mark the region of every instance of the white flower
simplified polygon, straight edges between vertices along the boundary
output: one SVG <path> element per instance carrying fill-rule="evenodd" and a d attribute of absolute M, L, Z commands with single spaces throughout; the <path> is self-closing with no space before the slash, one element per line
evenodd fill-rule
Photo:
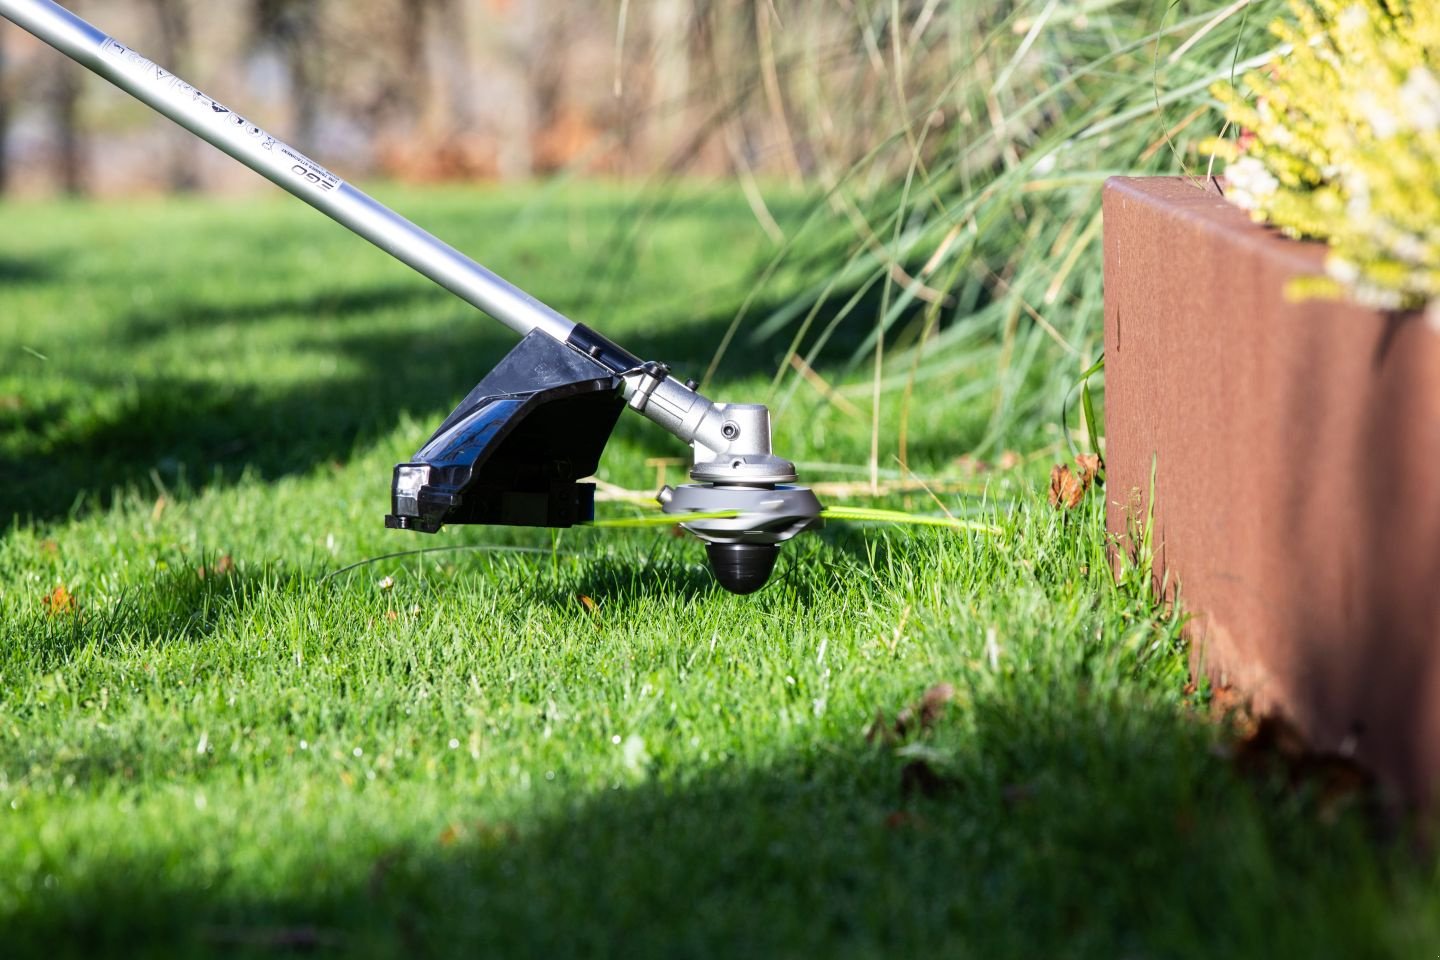
<path fill-rule="evenodd" d="M 1326 262 L 1326 272 L 1338 282 L 1347 286 L 1353 285 L 1359 278 L 1359 269 L 1354 263 L 1339 256 L 1331 255 Z"/>
<path fill-rule="evenodd" d="M 1380 310 L 1398 310 L 1403 304 L 1403 298 L 1400 292 L 1375 285 L 1368 282 L 1362 282 L 1355 285 L 1352 292 L 1356 301 L 1365 306 Z"/>
<path fill-rule="evenodd" d="M 1399 98 L 1402 115 L 1411 129 L 1420 132 L 1433 132 L 1440 128 L 1440 81 L 1424 66 L 1418 66 L 1411 69 L 1399 92 Z"/>
<path fill-rule="evenodd" d="M 1346 171 L 1343 177 L 1343 186 L 1348 195 L 1346 212 L 1348 217 L 1357 223 L 1364 223 L 1370 219 L 1371 207 L 1371 194 L 1369 182 L 1365 175 L 1357 170 Z"/>
<path fill-rule="evenodd" d="M 1387 139 L 1392 137 L 1400 130 L 1400 123 L 1392 112 L 1383 105 L 1372 90 L 1361 90 L 1355 94 L 1353 102 L 1355 110 L 1371 128 L 1376 139 Z"/>
<path fill-rule="evenodd" d="M 1273 110 L 1268 100 L 1260 99 L 1256 105 L 1257 114 L 1264 123 L 1264 137 L 1271 145 L 1283 148 L 1291 146 L 1294 142 L 1294 137 L 1288 127 L 1283 123 L 1277 123 Z"/>
<path fill-rule="evenodd" d="M 1258 209 L 1279 188 L 1279 182 L 1265 167 L 1261 161 L 1253 157 L 1242 157 L 1228 165 L 1226 169 L 1227 191 L 1227 198 L 1242 208 L 1248 210 Z"/>
<path fill-rule="evenodd" d="M 1395 230 L 1389 238 L 1389 246 L 1397 258 L 1412 265 L 1423 267 L 1426 261 L 1427 249 L 1423 240 L 1413 234 L 1400 230 Z"/>
<path fill-rule="evenodd" d="M 1363 5 L 1359 4 L 1354 4 L 1341 11 L 1337 18 L 1337 24 L 1342 31 L 1354 31 L 1363 30 L 1368 24 L 1369 20 L 1368 15 Z"/>

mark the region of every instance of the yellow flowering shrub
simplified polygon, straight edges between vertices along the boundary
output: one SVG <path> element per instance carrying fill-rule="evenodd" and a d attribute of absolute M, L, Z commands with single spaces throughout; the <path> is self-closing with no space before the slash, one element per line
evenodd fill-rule
<path fill-rule="evenodd" d="M 1289 0 L 1294 19 L 1280 19 L 1269 27 L 1282 43 L 1279 56 L 1263 70 L 1246 74 L 1239 88 L 1224 82 L 1213 88 L 1231 122 L 1243 131 L 1238 141 L 1211 141 L 1212 152 L 1227 160 L 1227 197 L 1249 210 L 1254 219 L 1272 224 L 1293 236 L 1323 239 L 1330 244 L 1326 277 L 1306 281 L 1295 292 L 1302 295 L 1348 295 L 1381 309 L 1409 308 L 1440 299 L 1440 0 Z"/>

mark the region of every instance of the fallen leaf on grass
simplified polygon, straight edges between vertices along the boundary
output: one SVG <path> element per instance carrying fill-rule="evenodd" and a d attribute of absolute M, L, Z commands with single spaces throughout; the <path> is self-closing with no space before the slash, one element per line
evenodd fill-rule
<path fill-rule="evenodd" d="M 1056 464 L 1050 474 L 1049 499 L 1050 506 L 1057 508 L 1072 509 L 1078 506 L 1093 483 L 1103 463 L 1097 454 L 1081 454 L 1076 457 L 1077 471 L 1072 471 L 1069 466 Z"/>
<path fill-rule="evenodd" d="M 949 702 L 954 699 L 955 693 L 953 685 L 941 681 L 927 689 L 919 701 L 901 710 L 896 719 L 895 728 L 896 735 L 903 738 L 915 729 L 927 732 L 931 730 L 942 716 Z"/>
<path fill-rule="evenodd" d="M 1233 745 L 1231 759 L 1235 770 L 1243 777 L 1262 777 L 1291 765 L 1303 755 L 1306 749 L 1304 738 L 1294 725 L 1279 715 L 1271 714 L 1261 719 L 1252 731 L 1239 737 Z"/>
<path fill-rule="evenodd" d="M 593 615 L 598 612 L 598 606 L 594 600 L 587 595 L 579 594 L 578 599 L 584 609 Z"/>
<path fill-rule="evenodd" d="M 952 783 L 943 777 L 925 760 L 912 760 L 901 769 L 901 792 L 902 798 L 908 799 L 916 795 L 927 797 L 935 797 L 946 791 Z"/>
<path fill-rule="evenodd" d="M 209 568 L 202 566 L 196 569 L 200 579 L 204 579 L 208 576 L 229 576 L 234 570 L 234 562 L 228 554 L 222 556 Z"/>
<path fill-rule="evenodd" d="M 1052 469 L 1050 477 L 1049 498 L 1050 505 L 1055 508 L 1073 509 L 1079 505 L 1086 491 L 1087 484 L 1066 465 L 1055 465 Z"/>
<path fill-rule="evenodd" d="M 1225 725 L 1239 741 L 1252 736 L 1256 733 L 1258 723 L 1244 694 L 1232 686 L 1215 686 L 1211 688 L 1209 706 L 1211 718 L 1216 722 Z"/>
<path fill-rule="evenodd" d="M 883 710 L 877 709 L 873 719 L 866 729 L 863 737 L 867 743 L 873 743 L 878 740 L 887 744 L 893 743 L 896 738 L 893 730 Z"/>
<path fill-rule="evenodd" d="M 1252 731 L 1236 740 L 1231 749 L 1230 759 L 1235 770 L 1241 777 L 1258 782 L 1280 780 L 1290 792 L 1309 791 L 1314 796 L 1316 817 L 1323 823 L 1333 823 L 1347 807 L 1354 803 L 1363 803 L 1372 814 L 1381 812 L 1379 784 L 1374 775 L 1348 754 L 1334 751 L 1316 751 L 1310 747 L 1301 731 L 1285 717 L 1273 712 L 1260 719 Z"/>
<path fill-rule="evenodd" d="M 1094 482 L 1103 466 L 1103 461 L 1098 454 L 1091 453 L 1077 455 L 1076 462 L 1080 472 L 1082 480 L 1086 483 L 1087 487 Z"/>
<path fill-rule="evenodd" d="M 883 710 L 877 710 L 864 735 L 866 741 L 872 743 L 879 741 L 888 745 L 904 739 L 916 732 L 930 732 L 942 717 L 947 706 L 955 698 L 955 689 L 951 683 L 939 682 L 928 688 L 919 700 L 901 709 L 897 715 L 893 725 L 889 723 Z"/>
<path fill-rule="evenodd" d="M 59 616 L 67 614 L 73 614 L 77 608 L 77 601 L 62 582 L 42 598 L 42 604 L 50 616 Z"/>
<path fill-rule="evenodd" d="M 396 611 L 392 610 L 387 610 L 385 614 L 385 619 L 388 621 L 396 621 L 398 619 L 398 615 Z"/>

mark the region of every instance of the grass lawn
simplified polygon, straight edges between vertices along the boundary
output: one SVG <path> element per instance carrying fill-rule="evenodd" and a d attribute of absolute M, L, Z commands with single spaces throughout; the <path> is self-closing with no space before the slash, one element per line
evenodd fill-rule
<path fill-rule="evenodd" d="M 1116 583 L 1106 565 L 1100 496 L 1063 515 L 1044 502 L 1045 471 L 1061 454 L 1058 396 L 994 373 L 1005 344 L 983 345 L 922 381 L 907 428 L 908 463 L 923 476 L 954 475 L 957 455 L 1011 448 L 1036 457 L 942 498 L 953 513 L 994 522 L 998 535 L 834 524 L 787 547 L 772 585 L 752 598 L 731 597 L 711 583 L 699 544 L 655 530 L 449 528 L 434 539 L 382 529 L 391 472 L 514 341 L 508 333 L 296 203 L 282 199 L 0 206 L 0 697 L 0 936 L 4 955 L 258 953 L 310 946 L 356 955 L 1426 957 L 1440 949 L 1440 882 L 1404 840 L 1375 845 L 1358 810 L 1330 814 L 1312 795 L 1239 779 L 1191 697 L 1178 619 L 1155 606 L 1138 571 Z M 634 195 L 592 187 L 549 192 L 408 191 L 383 198 L 559 308 L 638 352 L 700 374 L 768 250 L 742 198 L 683 191 L 638 222 Z M 825 375 L 856 386 L 847 409 L 806 386 L 777 393 L 776 450 L 805 464 L 805 480 L 854 479 L 871 452 L 866 371 L 845 374 L 837 360 Z M 684 453 L 655 427 L 627 416 L 608 449 L 600 477 L 631 490 L 655 486 L 646 458 Z M 739 336 L 710 392 L 718 399 L 765 399 L 785 345 Z M 942 716 L 900 738 L 865 735 L 879 711 L 886 723 L 940 681 L 955 692 Z M 880 428 L 882 469 L 892 473 L 901 414 L 892 396 Z M 434 546 L 464 548 L 390 559 L 327 576 L 363 558 Z M 606 502 L 602 516 L 629 517 L 637 508 Z M 884 505 L 933 510 L 924 496 Z"/>

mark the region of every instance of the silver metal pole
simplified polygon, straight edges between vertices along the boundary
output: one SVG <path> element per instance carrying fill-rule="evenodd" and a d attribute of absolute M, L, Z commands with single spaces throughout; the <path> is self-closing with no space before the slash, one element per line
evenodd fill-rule
<path fill-rule="evenodd" d="M 536 328 L 561 341 L 568 337 L 576 324 L 345 182 L 314 161 L 142 55 L 105 34 L 51 0 L 0 0 L 0 14 L 61 52 L 314 207 L 523 336 Z"/>

